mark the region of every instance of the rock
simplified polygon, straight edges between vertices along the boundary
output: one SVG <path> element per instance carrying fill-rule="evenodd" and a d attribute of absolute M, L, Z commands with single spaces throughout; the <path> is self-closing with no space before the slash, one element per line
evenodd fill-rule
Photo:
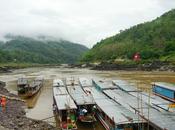
<path fill-rule="evenodd" d="M 18 115 L 15 117 L 18 119 L 21 117 Z"/>
<path fill-rule="evenodd" d="M 15 125 L 14 130 L 18 130 L 18 127 L 16 126 Z"/>
<path fill-rule="evenodd" d="M 22 127 L 24 124 L 24 122 L 19 122 L 18 125 L 20 127 Z"/>
<path fill-rule="evenodd" d="M 37 128 L 37 125 L 35 124 L 32 126 L 35 128 Z"/>

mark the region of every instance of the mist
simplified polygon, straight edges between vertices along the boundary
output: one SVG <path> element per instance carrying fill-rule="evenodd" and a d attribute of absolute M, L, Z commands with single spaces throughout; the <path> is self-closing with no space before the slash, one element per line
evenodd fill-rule
<path fill-rule="evenodd" d="M 113 35 L 117 33 L 121 30 L 123 30 L 137 24 L 152 20 L 175 7 L 175 0 L 134 0 L 130 1 L 126 0 L 66 0 L 0 0 L 0 39 L 4 41 L 4 36 L 9 33 L 15 35 L 20 35 L 32 37 L 40 36 L 41 35 L 46 36 L 53 37 L 57 39 L 63 39 L 82 44 L 88 47 L 92 47 L 95 43 L 105 38 Z"/>

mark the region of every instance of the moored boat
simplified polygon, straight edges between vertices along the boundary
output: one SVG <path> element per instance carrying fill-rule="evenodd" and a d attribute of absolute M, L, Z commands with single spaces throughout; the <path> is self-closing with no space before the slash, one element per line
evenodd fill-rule
<path fill-rule="evenodd" d="M 97 107 L 96 115 L 99 120 L 106 130 L 140 130 L 140 128 L 138 126 L 142 125 L 143 128 L 146 125 L 145 120 L 140 117 L 138 119 L 138 115 L 134 112 L 129 109 L 121 103 L 116 102 L 114 99 L 116 99 L 120 100 L 119 96 L 122 96 L 122 99 L 125 100 L 125 95 L 130 95 L 126 92 L 121 91 L 123 90 L 114 89 L 110 87 L 111 84 L 108 85 L 110 86 L 105 86 L 104 88 L 104 84 L 101 84 L 97 81 L 93 81 L 95 87 L 92 88 L 91 91 L 92 94 L 96 103 Z M 114 92 L 116 91 L 120 91 L 124 92 L 121 94 L 117 94 L 118 98 L 115 98 L 116 95 L 112 94 L 114 93 L 110 93 L 110 95 L 105 94 L 106 91 Z M 105 84 L 106 85 L 110 82 L 103 81 Z M 102 89 L 99 89 L 100 88 Z"/>
<path fill-rule="evenodd" d="M 69 93 L 75 102 L 78 108 L 77 112 L 78 118 L 81 122 L 90 123 L 92 123 L 96 121 L 94 107 L 95 107 L 95 103 L 93 98 L 91 94 L 89 93 L 84 93 L 86 92 L 82 89 L 80 85 L 77 85 L 77 80 L 73 80 L 69 81 L 69 79 L 67 79 L 66 82 L 68 82 L 69 85 L 67 85 L 67 89 Z M 73 81 L 74 81 L 76 82 L 74 83 Z M 69 83 L 72 82 L 71 84 Z"/>
<path fill-rule="evenodd" d="M 57 85 L 57 81 L 61 81 L 59 80 L 54 80 L 53 83 L 53 107 L 56 117 L 57 121 L 58 119 L 60 129 L 63 130 L 77 130 L 76 119 L 76 110 L 77 108 L 73 100 L 68 93 L 66 89 L 66 87 L 61 87 L 55 86 L 55 82 Z"/>
<path fill-rule="evenodd" d="M 31 84 L 28 84 L 23 87 L 23 91 L 21 92 L 18 91 L 18 95 L 24 97 L 30 97 L 37 93 L 40 89 L 42 87 L 43 87 L 44 80 L 43 77 L 38 77 L 35 79 L 34 80 Z M 18 85 L 19 87 L 19 84 Z"/>

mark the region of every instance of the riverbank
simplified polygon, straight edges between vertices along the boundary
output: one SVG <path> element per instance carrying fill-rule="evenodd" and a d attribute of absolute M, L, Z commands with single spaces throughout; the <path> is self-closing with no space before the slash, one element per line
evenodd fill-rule
<path fill-rule="evenodd" d="M 0 73 L 8 73 L 14 71 L 12 70 L 19 69 L 27 68 L 31 67 L 29 68 L 34 67 L 49 67 L 47 66 L 52 67 L 60 66 L 60 64 L 42 64 L 28 63 L 0 63 Z"/>
<path fill-rule="evenodd" d="M 118 70 L 135 71 L 168 71 L 175 72 L 175 62 L 156 61 L 137 61 L 139 62 L 131 61 L 124 61 L 119 62 L 108 62 L 90 63 L 86 63 L 68 64 L 34 64 L 18 63 L 14 63 L 0 64 L 0 73 L 7 73 L 11 72 L 16 69 L 28 68 L 37 67 L 50 67 L 55 68 L 59 67 L 66 68 L 88 68 L 92 70 Z"/>
<path fill-rule="evenodd" d="M 25 102 L 19 99 L 18 100 L 18 96 L 10 93 L 9 92 L 5 87 L 5 85 L 2 81 L 0 84 L 0 98 L 3 95 L 7 97 L 7 104 L 5 110 L 1 110 L 0 113 L 0 127 L 12 130 L 56 130 L 56 128 L 46 122 L 38 120 L 36 120 L 29 118 L 26 117 L 25 107 Z"/>
<path fill-rule="evenodd" d="M 153 61 L 149 62 L 145 62 L 147 63 L 139 62 L 114 62 L 116 63 L 112 62 L 102 62 L 98 64 L 92 66 L 92 65 L 90 66 L 92 70 L 118 70 L 135 71 L 170 71 L 175 72 L 175 65 L 167 62 Z"/>

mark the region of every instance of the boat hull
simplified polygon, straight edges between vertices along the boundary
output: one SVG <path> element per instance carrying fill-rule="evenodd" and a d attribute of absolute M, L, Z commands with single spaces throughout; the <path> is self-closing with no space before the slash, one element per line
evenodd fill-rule
<path fill-rule="evenodd" d="M 108 124 L 106 124 L 106 123 L 103 119 L 99 114 L 96 114 L 96 115 L 98 119 L 101 123 L 105 129 L 106 130 L 110 130 L 110 126 L 109 128 Z"/>

